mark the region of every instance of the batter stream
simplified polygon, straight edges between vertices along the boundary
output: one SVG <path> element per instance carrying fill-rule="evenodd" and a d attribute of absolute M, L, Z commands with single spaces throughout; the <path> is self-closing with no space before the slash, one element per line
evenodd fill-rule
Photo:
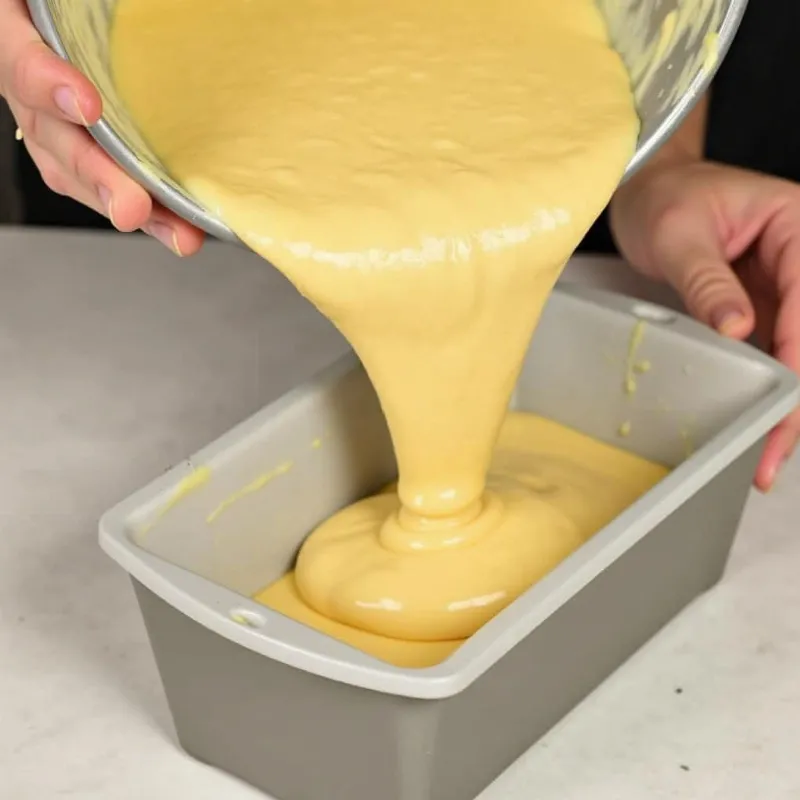
<path fill-rule="evenodd" d="M 143 134 L 177 180 L 235 230 L 245 243 L 277 266 L 343 333 L 360 357 L 378 393 L 400 465 L 398 491 L 369 498 L 335 515 L 310 536 L 300 554 L 294 576 L 275 588 L 276 604 L 293 616 L 314 615 L 380 638 L 445 644 L 468 637 L 660 477 L 662 470 L 538 421 L 514 416 L 507 421 L 491 480 L 486 477 L 526 347 L 559 272 L 616 187 L 635 148 L 638 126 L 628 74 L 608 42 L 602 18 L 591 0 L 294 0 L 120 0 L 112 36 L 112 60 L 117 88 Z M 534 480 L 524 452 L 537 453 L 549 435 L 554 447 L 542 476 Z M 593 458 L 607 464 L 587 472 Z"/>

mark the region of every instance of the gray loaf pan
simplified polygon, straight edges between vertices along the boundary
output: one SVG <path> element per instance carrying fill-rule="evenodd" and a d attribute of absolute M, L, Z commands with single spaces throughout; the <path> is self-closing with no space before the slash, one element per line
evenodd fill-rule
<path fill-rule="evenodd" d="M 767 432 L 798 403 L 798 383 L 790 372 L 749 346 L 726 340 L 671 310 L 572 286 L 555 290 L 535 335 L 512 403 L 517 409 L 531 411 L 674 468 L 666 478 L 476 634 L 442 664 L 421 670 L 390 666 L 253 602 L 249 597 L 289 569 L 301 542 L 314 526 L 337 509 L 377 489 L 394 477 L 395 465 L 383 415 L 367 377 L 353 357 L 345 358 L 307 385 L 294 390 L 106 514 L 100 524 L 101 547 L 131 575 L 179 737 L 187 753 L 256 785 L 280 800 L 471 800 L 683 607 L 721 577 Z M 647 359 L 651 370 L 638 376 L 635 394 L 625 392 L 626 371 L 634 359 Z M 231 493 L 251 488 L 209 524 L 208 517 Z"/>

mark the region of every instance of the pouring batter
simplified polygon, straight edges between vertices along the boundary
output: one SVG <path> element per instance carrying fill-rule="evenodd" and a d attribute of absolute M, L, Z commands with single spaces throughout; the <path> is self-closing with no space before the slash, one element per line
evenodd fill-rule
<path fill-rule="evenodd" d="M 532 583 L 556 566 L 561 559 L 621 513 L 668 472 L 665 468 L 535 415 L 512 413 L 504 421 L 489 471 L 488 486 L 502 485 L 521 496 L 533 496 L 547 506 L 553 529 L 532 529 L 528 538 L 530 564 L 526 571 Z M 331 620 L 309 608 L 298 592 L 296 574 L 288 574 L 255 596 L 257 601 L 396 666 L 418 668 L 436 665 L 453 652 L 464 640 L 420 641 L 419 631 L 429 629 L 427 621 L 411 614 L 408 606 L 397 618 L 407 625 L 407 638 L 382 636 Z M 429 599 L 438 588 L 452 595 L 453 586 L 449 568 L 452 553 L 445 551 L 421 559 L 411 555 L 405 564 L 397 564 L 396 557 L 384 554 L 383 562 L 388 566 L 417 570 L 415 589 Z M 490 603 L 486 592 L 480 596 L 472 585 L 471 603 L 446 613 L 456 613 L 469 631 L 495 614 L 499 603 Z M 474 580 L 494 580 L 491 551 L 479 562 L 480 548 L 474 551 Z M 325 541 L 327 536 L 342 535 L 341 518 L 333 518 L 334 525 L 323 525 L 311 541 Z M 351 520 L 366 516 L 374 510 L 373 501 L 367 501 L 344 512 Z M 353 567 L 340 563 L 332 568 L 345 577 Z M 387 494 L 384 501 L 389 508 L 397 507 L 397 495 Z M 473 601 L 482 597 L 483 605 Z"/>
<path fill-rule="evenodd" d="M 379 394 L 399 463 L 399 490 L 362 501 L 336 515 L 310 536 L 297 561 L 296 584 L 302 599 L 320 615 L 367 632 L 416 641 L 451 641 L 467 637 L 584 540 L 573 520 L 514 475 L 486 483 L 490 460 L 528 342 L 560 270 L 613 192 L 635 147 L 638 125 L 627 72 L 606 39 L 603 20 L 591 0 L 476 0 L 458 4 L 443 0 L 299 0 L 295 3 L 199 0 L 120 0 L 111 42 L 116 84 L 139 127 L 176 179 L 231 226 L 247 244 L 278 267 L 342 331 L 357 352 Z"/>

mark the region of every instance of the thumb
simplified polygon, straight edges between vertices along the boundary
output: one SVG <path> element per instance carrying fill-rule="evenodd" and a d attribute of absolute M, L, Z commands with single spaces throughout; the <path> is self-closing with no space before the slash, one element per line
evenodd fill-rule
<path fill-rule="evenodd" d="M 755 323 L 755 314 L 752 302 L 740 280 L 728 262 L 714 234 L 700 230 L 690 231 L 684 229 L 679 236 L 670 236 L 654 254 L 660 272 L 664 278 L 678 293 L 692 316 L 713 328 L 723 335 L 738 339 L 744 339 L 752 333 Z"/>

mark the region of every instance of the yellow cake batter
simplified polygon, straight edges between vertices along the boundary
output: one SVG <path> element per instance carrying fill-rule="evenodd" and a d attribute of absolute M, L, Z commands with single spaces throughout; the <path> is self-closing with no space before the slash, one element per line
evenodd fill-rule
<path fill-rule="evenodd" d="M 558 562 L 614 518 L 663 477 L 667 469 L 539 417 L 527 414 L 511 413 L 504 422 L 490 468 L 488 486 L 505 485 L 547 507 L 553 528 L 528 530 L 527 542 L 519 543 L 515 553 L 522 563 L 527 545 L 528 563 L 518 565 L 528 587 L 555 566 Z M 420 668 L 440 663 L 462 643 L 462 639 L 443 641 L 412 641 L 376 635 L 326 618 L 306 605 L 298 593 L 294 574 L 289 574 L 256 595 L 255 600 L 372 655 L 398 666 Z M 428 602 L 433 595 L 431 587 L 451 589 L 453 583 L 439 578 L 440 572 L 446 573 L 450 553 L 440 552 L 418 565 L 412 555 L 403 566 L 383 556 L 385 566 L 417 571 L 417 588 Z M 488 549 L 473 549 L 475 575 L 488 582 L 482 596 L 488 600 L 498 588 L 508 590 L 507 572 L 497 572 L 491 562 L 499 556 Z M 499 597 L 483 606 L 473 603 L 460 611 L 459 618 L 469 632 L 493 616 L 506 603 Z M 428 630 L 430 626 L 407 611 L 397 617 L 408 629 L 396 631 L 413 639 L 417 630 Z M 375 510 L 369 500 L 344 512 L 356 516 L 367 516 Z M 342 535 L 339 525 L 328 531 L 324 525 L 316 535 Z M 349 564 L 339 564 L 331 568 L 347 577 Z M 379 590 L 392 584 L 392 575 L 379 582 Z M 396 495 L 386 494 L 385 503 L 396 506 Z"/>
<path fill-rule="evenodd" d="M 559 458 L 540 468 L 557 495 L 570 496 L 570 513 L 519 476 L 540 464 L 514 466 L 515 481 L 504 476 L 503 460 L 516 461 L 513 437 L 525 424 L 512 417 L 494 476 L 486 487 L 487 470 L 527 343 L 560 270 L 611 195 L 635 149 L 638 126 L 628 75 L 606 38 L 603 20 L 591 0 L 294 0 L 120 0 L 112 36 L 112 61 L 117 88 L 142 133 L 176 179 L 291 280 L 349 339 L 374 383 L 389 425 L 399 465 L 399 495 L 379 495 L 340 512 L 309 537 L 300 555 L 294 580 L 299 594 L 315 611 L 354 628 L 395 638 L 441 643 L 468 636 L 578 545 L 610 511 L 616 513 L 645 487 L 636 470 L 655 470 L 642 464 L 615 480 L 582 470 L 582 450 L 568 436 L 559 442 Z M 614 484 L 624 501 L 605 504 L 606 488 Z M 544 423 L 534 422 L 532 432 L 547 439 Z"/>

